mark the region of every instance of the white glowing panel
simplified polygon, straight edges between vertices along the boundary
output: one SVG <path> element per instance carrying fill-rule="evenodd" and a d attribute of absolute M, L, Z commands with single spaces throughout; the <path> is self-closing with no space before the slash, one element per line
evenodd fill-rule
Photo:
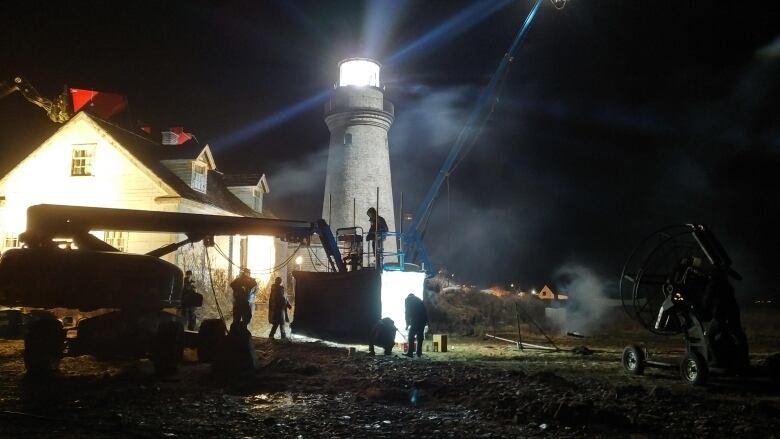
<path fill-rule="evenodd" d="M 405 320 L 405 299 L 411 293 L 423 300 L 423 289 L 425 277 L 425 273 L 415 272 L 389 271 L 383 271 L 381 278 L 381 295 L 382 317 L 389 317 L 394 321 L 396 326 L 403 335 L 396 333 L 396 342 L 404 342 L 407 335 Z"/>
<path fill-rule="evenodd" d="M 345 61 L 340 64 L 340 75 L 339 86 L 368 86 L 379 87 L 379 81 L 380 65 L 376 62 L 366 59 L 354 59 Z"/>
<path fill-rule="evenodd" d="M 274 238 L 269 236 L 248 236 L 247 263 L 247 268 L 250 269 L 252 277 L 256 279 L 260 285 L 268 285 L 271 277 L 278 274 L 273 271 L 275 259 L 275 253 Z"/>

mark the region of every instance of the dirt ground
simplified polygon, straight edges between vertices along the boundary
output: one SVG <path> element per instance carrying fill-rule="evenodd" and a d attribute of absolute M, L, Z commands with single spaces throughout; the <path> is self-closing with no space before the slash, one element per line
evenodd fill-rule
<path fill-rule="evenodd" d="M 474 337 L 451 338 L 448 353 L 425 352 L 423 359 L 402 357 L 398 348 L 391 357 L 369 357 L 363 345 L 351 356 L 348 348 L 299 338 L 286 342 L 254 338 L 262 367 L 243 376 L 222 377 L 213 374 L 209 365 L 194 362 L 194 352 L 186 351 L 187 360 L 174 377 L 155 377 L 149 360 L 98 361 L 90 356 L 64 358 L 58 376 L 34 380 L 25 376 L 21 340 L 0 340 L 0 437 L 296 437 L 397 437 L 404 436 L 474 438 L 485 437 L 777 437 L 780 433 L 780 391 L 770 381 L 756 377 L 713 378 L 707 388 L 691 388 L 681 383 L 675 371 L 651 370 L 639 377 L 625 375 L 620 365 L 621 348 L 635 337 L 629 334 L 620 338 L 556 338 L 563 352 L 519 351 L 509 343 Z M 659 343 L 661 357 L 681 357 L 681 340 L 664 340 Z M 773 336 L 754 348 L 753 363 L 759 363 L 779 340 Z M 576 355 L 569 350 L 581 344 L 594 351 L 591 355 Z M 542 338 L 528 338 L 541 344 Z"/>

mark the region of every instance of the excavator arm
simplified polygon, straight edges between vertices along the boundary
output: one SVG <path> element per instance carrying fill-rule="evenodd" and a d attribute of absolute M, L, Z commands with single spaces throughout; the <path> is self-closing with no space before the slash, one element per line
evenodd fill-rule
<path fill-rule="evenodd" d="M 45 110 L 49 118 L 53 121 L 59 123 L 64 123 L 70 119 L 71 114 L 68 95 L 66 91 L 56 97 L 52 100 L 41 96 L 35 88 L 25 79 L 21 76 L 17 76 L 11 81 L 4 81 L 0 82 L 0 99 L 13 93 L 18 91 L 27 101 Z"/>
<path fill-rule="evenodd" d="M 159 258 L 191 242 L 213 242 L 209 237 L 220 235 L 259 235 L 274 236 L 288 242 L 308 242 L 313 233 L 319 235 L 333 271 L 347 272 L 330 229 L 323 220 L 312 222 L 290 220 L 240 217 L 54 205 L 38 205 L 28 208 L 27 230 L 19 237 L 27 248 L 7 250 L 0 259 L 0 305 L 51 308 L 59 307 L 86 310 L 102 308 L 140 308 L 155 309 L 179 305 L 182 285 L 182 269 Z M 178 233 L 186 235 L 187 239 L 152 251 L 144 255 L 122 253 L 89 233 L 96 230 Z M 63 239 L 72 240 L 77 249 L 64 249 L 59 247 Z"/>

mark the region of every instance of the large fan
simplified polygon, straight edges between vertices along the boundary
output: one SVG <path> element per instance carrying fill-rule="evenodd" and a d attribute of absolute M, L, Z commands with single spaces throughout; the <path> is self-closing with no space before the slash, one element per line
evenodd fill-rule
<path fill-rule="evenodd" d="M 623 268 L 620 281 L 621 301 L 626 312 L 648 330 L 659 335 L 673 335 L 682 332 L 682 328 L 676 325 L 666 326 L 658 324 L 659 312 L 664 302 L 675 290 L 675 282 L 679 282 L 682 270 L 695 268 L 696 272 L 709 273 L 714 266 L 725 268 L 735 277 L 739 276 L 729 268 L 731 262 L 720 244 L 705 226 L 690 224 L 668 226 L 656 231 L 647 237 L 634 249 Z"/>

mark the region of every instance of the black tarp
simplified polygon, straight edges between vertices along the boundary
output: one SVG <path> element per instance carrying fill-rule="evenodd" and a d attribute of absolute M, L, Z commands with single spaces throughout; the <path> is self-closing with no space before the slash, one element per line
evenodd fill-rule
<path fill-rule="evenodd" d="M 295 311 L 291 328 L 294 333 L 326 340 L 348 343 L 366 343 L 373 328 L 381 315 L 381 278 L 376 269 L 364 269 L 358 271 L 342 273 L 334 272 L 311 272 L 295 271 L 293 275 L 295 279 Z"/>

